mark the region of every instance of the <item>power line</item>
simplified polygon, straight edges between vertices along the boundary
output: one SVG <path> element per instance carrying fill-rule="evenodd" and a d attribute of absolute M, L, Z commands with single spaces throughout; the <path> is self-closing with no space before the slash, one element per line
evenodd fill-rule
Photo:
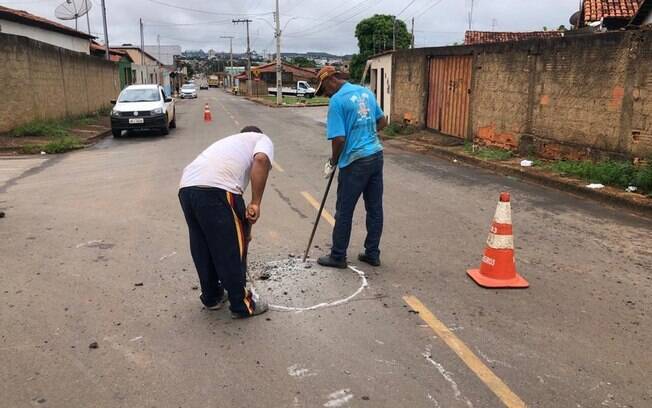
<path fill-rule="evenodd" d="M 418 19 L 426 15 L 424 14 L 426 13 L 433 8 L 443 2 L 443 0 L 438 0 L 433 3 L 420 11 L 414 14 L 413 17 L 416 19 Z"/>
<path fill-rule="evenodd" d="M 305 33 L 310 33 L 317 32 L 321 31 L 321 26 L 329 27 L 333 26 L 329 23 L 337 18 L 349 13 L 352 12 L 357 13 L 344 20 L 339 23 L 340 24 L 349 20 L 360 12 L 365 11 L 364 4 L 374 0 L 362 0 L 362 1 L 338 14 L 334 15 L 311 27 L 288 34 L 289 35 L 299 35 Z"/>
<path fill-rule="evenodd" d="M 242 16 L 242 13 L 221 13 L 208 10 L 198 9 L 187 7 L 180 6 L 173 4 L 168 3 L 158 0 L 146 0 L 148 1 L 157 4 L 172 8 L 178 9 L 186 11 L 201 13 L 206 14 L 228 16 Z M 247 14 L 247 16 L 269 15 L 271 12 L 265 13 L 257 13 Z"/>
<path fill-rule="evenodd" d="M 397 17 L 401 15 L 402 13 L 416 2 L 416 0 L 412 0 L 409 4 L 402 9 L 396 16 Z"/>

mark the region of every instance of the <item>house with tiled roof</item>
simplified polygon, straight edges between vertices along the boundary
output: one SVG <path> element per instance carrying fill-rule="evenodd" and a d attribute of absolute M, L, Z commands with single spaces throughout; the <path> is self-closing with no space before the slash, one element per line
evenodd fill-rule
<path fill-rule="evenodd" d="M 642 0 L 584 0 L 580 12 L 579 27 L 597 26 L 609 30 L 624 28 L 638 12 Z"/>
<path fill-rule="evenodd" d="M 504 32 L 482 31 L 466 31 L 465 34 L 464 44 L 468 45 L 505 42 L 517 41 L 521 41 L 536 38 L 560 38 L 564 36 L 563 31 L 543 31 L 521 32 Z"/>
<path fill-rule="evenodd" d="M 0 6 L 0 33 L 12 34 L 27 37 L 38 41 L 81 53 L 90 54 L 90 40 L 95 37 L 87 34 L 64 25 L 24 11 Z"/>
<path fill-rule="evenodd" d="M 648 25 L 652 25 L 652 0 L 644 0 L 640 4 L 637 12 L 632 19 L 629 24 L 632 27 L 638 27 Z"/>

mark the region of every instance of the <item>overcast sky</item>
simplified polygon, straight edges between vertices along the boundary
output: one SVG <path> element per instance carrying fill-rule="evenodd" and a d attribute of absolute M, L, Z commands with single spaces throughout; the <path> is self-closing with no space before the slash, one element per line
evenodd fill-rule
<path fill-rule="evenodd" d="M 259 52 L 274 52 L 275 48 L 272 25 L 275 0 L 106 0 L 109 37 L 110 44 L 139 43 L 139 17 L 144 20 L 146 44 L 155 44 L 159 34 L 162 44 L 181 45 L 183 49 L 228 50 L 228 41 L 218 37 L 234 35 L 234 51 L 245 51 L 245 25 L 235 25 L 230 21 L 235 18 L 248 18 L 253 20 L 250 26 L 252 48 Z M 472 0 L 280 0 L 281 27 L 284 27 L 282 52 L 324 51 L 339 54 L 357 53 L 357 41 L 354 35 L 355 26 L 361 19 L 377 14 L 392 14 L 405 21 L 409 26 L 411 18 L 415 18 L 416 47 L 446 45 L 461 41 L 468 26 L 468 14 Z M 555 28 L 562 24 L 568 25 L 569 16 L 578 8 L 579 0 L 475 0 L 473 16 L 473 29 L 490 31 L 494 27 L 496 31 L 525 31 L 540 30 L 544 26 Z M 0 5 L 26 10 L 32 13 L 55 20 L 54 9 L 66 0 L 0 0 Z M 103 41 L 100 0 L 87 0 L 94 3 L 90 13 L 91 32 Z M 78 22 L 80 31 L 87 31 L 85 16 Z M 64 22 L 74 28 L 74 21 Z"/>

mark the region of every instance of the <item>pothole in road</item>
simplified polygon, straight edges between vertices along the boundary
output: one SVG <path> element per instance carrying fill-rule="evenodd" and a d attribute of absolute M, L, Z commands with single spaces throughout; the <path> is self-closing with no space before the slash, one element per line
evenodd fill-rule
<path fill-rule="evenodd" d="M 256 291 L 270 302 L 270 309 L 278 311 L 301 312 L 336 306 L 349 302 L 361 293 L 368 285 L 364 272 L 351 265 L 346 269 L 325 268 L 310 260 L 304 262 L 296 258 L 267 262 L 251 262 L 249 266 L 249 272 Z"/>

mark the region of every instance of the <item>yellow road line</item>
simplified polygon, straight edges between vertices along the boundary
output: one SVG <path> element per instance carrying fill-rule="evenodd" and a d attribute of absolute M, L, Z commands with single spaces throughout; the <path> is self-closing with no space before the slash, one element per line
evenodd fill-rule
<path fill-rule="evenodd" d="M 403 299 L 419 316 L 463 361 L 508 408 L 521 408 L 526 407 L 525 403 L 498 377 L 451 331 L 431 312 L 427 308 L 420 300 L 413 296 L 404 296 Z"/>
<path fill-rule="evenodd" d="M 301 192 L 302 196 L 316 209 L 319 210 L 320 204 L 310 193 L 306 192 Z M 323 209 L 322 214 L 321 213 L 322 218 L 332 226 L 336 225 L 335 224 L 335 220 L 331 214 L 325 209 Z"/>
<path fill-rule="evenodd" d="M 272 161 L 272 164 L 275 169 L 280 172 L 285 172 L 283 168 L 275 161 Z"/>

